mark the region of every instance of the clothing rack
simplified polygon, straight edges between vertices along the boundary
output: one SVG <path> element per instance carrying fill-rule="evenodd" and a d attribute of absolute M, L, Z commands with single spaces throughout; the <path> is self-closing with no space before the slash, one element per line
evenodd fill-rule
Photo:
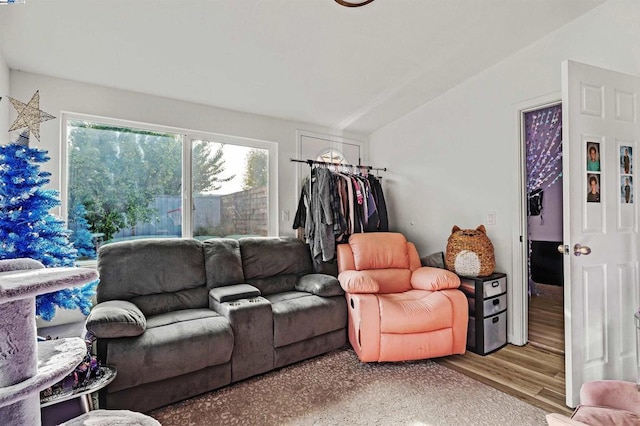
<path fill-rule="evenodd" d="M 290 159 L 291 162 L 307 163 L 310 166 L 315 165 L 313 164 L 320 165 L 340 167 L 349 167 L 369 170 L 378 171 L 382 171 L 387 172 L 387 167 L 379 168 L 368 165 L 345 164 L 339 163 L 332 163 L 323 161 L 307 159 L 308 160 L 303 160 L 291 158 Z"/>

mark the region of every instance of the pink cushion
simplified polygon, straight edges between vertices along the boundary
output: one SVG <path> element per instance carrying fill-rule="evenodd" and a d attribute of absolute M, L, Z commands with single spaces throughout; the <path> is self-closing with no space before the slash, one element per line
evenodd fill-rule
<path fill-rule="evenodd" d="M 589 425 L 604 425 L 627 426 L 635 426 L 640 425 L 640 416 L 631 412 L 624 410 L 613 409 L 608 407 L 604 407 L 581 405 L 579 405 L 570 419 L 579 421 Z"/>
<path fill-rule="evenodd" d="M 442 269 L 430 267 L 421 267 L 414 271 L 411 278 L 411 284 L 413 288 L 434 291 L 438 290 L 459 288 L 460 284 L 460 279 L 457 275 L 450 271 Z"/>
<path fill-rule="evenodd" d="M 428 332 L 452 327 L 453 318 L 452 305 L 448 298 L 441 292 L 433 292 L 422 290 L 411 290 L 406 292 L 381 295 L 378 296 L 380 311 L 380 333 L 398 333 L 403 334 Z"/>
<path fill-rule="evenodd" d="M 348 270 L 342 272 L 338 275 L 338 279 L 343 290 L 347 293 L 353 294 L 376 293 L 380 292 L 378 282 L 374 279 L 365 271 L 360 271 Z"/>
<path fill-rule="evenodd" d="M 378 293 L 394 293 L 407 291 L 411 289 L 411 271 L 408 269 L 375 269 L 371 270 L 361 271 L 365 273 L 378 283 L 379 288 Z"/>
<path fill-rule="evenodd" d="M 350 237 L 349 244 L 353 253 L 355 269 L 358 270 L 381 269 L 410 269 L 410 264 L 406 238 L 402 234 L 383 232 L 381 233 L 371 233 L 355 234 Z"/>

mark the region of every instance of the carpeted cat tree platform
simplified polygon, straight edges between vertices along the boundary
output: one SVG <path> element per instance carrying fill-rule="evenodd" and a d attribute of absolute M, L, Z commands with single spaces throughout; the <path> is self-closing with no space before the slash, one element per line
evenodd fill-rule
<path fill-rule="evenodd" d="M 35 295 L 47 293 L 70 287 L 83 285 L 96 280 L 98 276 L 95 270 L 87 268 L 44 268 L 40 262 L 30 259 L 0 260 L 0 418 L 3 425 L 40 425 L 40 391 L 58 382 L 70 373 L 82 360 L 86 353 L 86 346 L 81 338 L 69 338 L 37 342 L 35 319 Z M 67 423 L 78 425 L 86 424 L 133 425 L 159 425 L 158 421 L 138 413 L 102 410 L 97 410 L 85 414 Z"/>

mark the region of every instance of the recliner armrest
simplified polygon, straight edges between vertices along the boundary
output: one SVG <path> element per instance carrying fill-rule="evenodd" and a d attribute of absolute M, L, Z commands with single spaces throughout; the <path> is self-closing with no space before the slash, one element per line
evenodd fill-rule
<path fill-rule="evenodd" d="M 417 269 L 412 273 L 411 280 L 411 286 L 416 289 L 435 291 L 446 289 L 455 289 L 460 287 L 460 279 L 456 274 L 450 271 L 432 267 L 422 267 Z"/>
<path fill-rule="evenodd" d="M 338 275 L 338 279 L 343 290 L 348 293 L 379 293 L 379 283 L 365 271 L 348 270 L 342 272 Z"/>
<path fill-rule="evenodd" d="M 241 299 L 254 297 L 262 295 L 259 289 L 248 284 L 236 284 L 238 285 L 223 286 L 214 288 L 209 291 L 209 297 L 220 303 Z"/>
<path fill-rule="evenodd" d="M 340 285 L 340 282 L 334 276 L 323 274 L 309 274 L 301 277 L 295 287 L 297 291 L 301 291 L 324 297 L 339 296 L 344 294 L 344 292 Z"/>
<path fill-rule="evenodd" d="M 134 337 L 143 334 L 146 329 L 146 317 L 136 305 L 130 302 L 121 300 L 113 300 L 100 303 L 93 307 L 86 321 L 86 329 L 98 338 Z"/>

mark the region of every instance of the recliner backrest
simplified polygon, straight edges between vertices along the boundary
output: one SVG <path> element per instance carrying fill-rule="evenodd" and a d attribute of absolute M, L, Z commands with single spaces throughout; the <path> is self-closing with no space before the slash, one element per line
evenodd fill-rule
<path fill-rule="evenodd" d="M 286 291 L 293 291 L 300 276 L 314 272 L 310 254 L 308 246 L 298 239 L 290 237 L 249 237 L 239 239 L 240 249 L 243 269 L 246 282 L 260 289 L 262 296 Z"/>
<path fill-rule="evenodd" d="M 206 280 L 202 242 L 192 239 L 166 238 L 121 241 L 104 245 L 98 251 L 98 269 L 100 280 L 97 290 L 97 302 L 112 300 L 127 300 L 137 305 L 146 316 L 183 309 L 208 307 L 208 292 Z"/>
<path fill-rule="evenodd" d="M 366 233 L 354 234 L 349 238 L 348 247 L 338 249 L 339 257 L 347 256 L 352 258 L 339 259 L 340 271 L 352 267 L 358 271 L 365 271 L 377 281 L 380 287 L 380 293 L 392 293 L 408 291 L 412 288 L 410 283 L 412 271 L 418 268 L 420 264 L 418 255 L 414 245 L 406 241 L 405 236 L 399 233 L 381 232 L 377 233 Z"/>
<path fill-rule="evenodd" d="M 237 239 L 225 238 L 216 238 L 203 241 L 203 247 L 207 287 L 212 288 L 230 285 L 240 284 L 245 282 L 239 242 Z"/>

